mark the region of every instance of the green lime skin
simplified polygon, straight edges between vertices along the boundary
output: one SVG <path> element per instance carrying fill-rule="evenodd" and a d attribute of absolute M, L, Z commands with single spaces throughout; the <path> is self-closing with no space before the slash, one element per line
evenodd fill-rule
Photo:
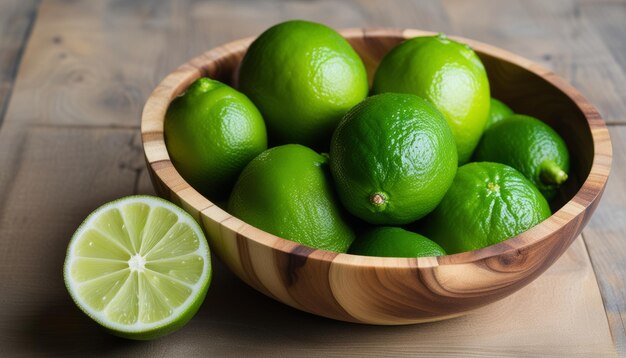
<path fill-rule="evenodd" d="M 490 87 L 485 69 L 480 59 L 470 47 L 452 40 L 442 34 L 438 36 L 426 37 L 418 37 L 405 41 L 390 51 L 383 59 L 375 74 L 372 93 L 392 92 L 411 93 L 424 98 L 434 104 L 448 122 L 456 140 L 459 165 L 467 162 L 480 139 L 488 118 L 490 102 Z"/>
<path fill-rule="evenodd" d="M 438 244 L 419 234 L 396 227 L 377 227 L 367 232 L 358 238 L 350 247 L 347 253 L 358 255 L 368 256 L 409 258 L 418 257 L 442 256 L 447 254 Z"/>
<path fill-rule="evenodd" d="M 245 222 L 280 237 L 314 248 L 337 252 L 345 252 L 356 236 L 346 221 L 345 215 L 335 195 L 327 165 L 327 158 L 304 146 L 295 144 L 289 144 L 268 149 L 250 162 L 242 172 L 231 194 L 228 204 L 228 211 Z"/>
<path fill-rule="evenodd" d="M 511 108 L 502 102 L 494 98 L 491 98 L 489 115 L 485 130 L 489 129 L 493 125 L 514 114 Z"/>
<path fill-rule="evenodd" d="M 222 200 L 227 198 L 234 182 L 247 163 L 267 148 L 267 137 L 265 124 L 261 115 L 255 106 L 245 95 L 222 83 L 208 78 L 200 78 L 189 87 L 185 94 L 173 100 L 166 113 L 164 129 L 165 141 L 172 162 L 183 178 L 202 194 L 213 200 Z"/>
<path fill-rule="evenodd" d="M 252 43 L 242 61 L 239 79 L 240 90 L 249 96 L 258 107 L 267 123 L 270 140 L 273 144 L 297 143 L 322 151 L 327 150 L 331 135 L 338 122 L 347 111 L 368 95 L 367 74 L 362 60 L 346 40 L 334 30 L 321 24 L 297 20 L 281 23 L 269 28 Z"/>
<path fill-rule="evenodd" d="M 423 229 L 428 237 L 443 247 L 448 254 L 470 251 L 493 245 L 512 237 L 540 223 L 551 215 L 550 209 L 546 200 L 532 183 L 516 170 L 504 164 L 485 162 L 474 162 L 459 167 L 452 185 L 439 205 L 424 221 Z"/>
<path fill-rule="evenodd" d="M 436 207 L 451 184 L 457 168 L 457 154 L 453 135 L 441 113 L 427 101 L 412 94 L 385 93 L 367 98 L 347 113 L 338 126 L 333 136 L 329 155 L 331 170 L 340 199 L 349 212 L 368 223 L 380 225 L 399 225 L 409 223 L 423 217 Z"/>
<path fill-rule="evenodd" d="M 518 170 L 536 186 L 549 201 L 556 196 L 559 186 L 568 179 L 569 167 L 569 154 L 565 141 L 549 125 L 535 118 L 524 115 L 514 115 L 509 117 L 504 121 L 497 123 L 484 133 L 483 137 L 475 153 L 475 161 L 488 161 L 506 164 Z"/>

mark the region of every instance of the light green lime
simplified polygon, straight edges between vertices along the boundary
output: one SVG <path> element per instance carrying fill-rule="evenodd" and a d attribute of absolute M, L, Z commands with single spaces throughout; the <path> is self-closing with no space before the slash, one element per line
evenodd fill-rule
<path fill-rule="evenodd" d="M 348 224 L 345 215 L 335 195 L 327 165 L 327 158 L 304 146 L 295 144 L 289 144 L 268 149 L 249 163 L 240 176 L 231 194 L 228 205 L 229 212 L 247 223 L 273 234 L 313 248 L 339 252 L 345 252 L 354 239 L 355 234 Z"/>
<path fill-rule="evenodd" d="M 181 175 L 198 191 L 212 200 L 223 200 L 227 198 L 234 182 L 245 165 L 256 156 L 267 148 L 267 136 L 264 121 L 254 104 L 243 94 L 223 83 L 207 78 L 200 78 L 189 87 L 185 94 L 172 101 L 166 114 L 164 133 L 167 148 L 173 163 Z"/>
<path fill-rule="evenodd" d="M 129 196 L 103 205 L 90 214 L 74 234 L 69 244 L 64 265 L 64 280 L 72 299 L 83 312 L 111 333 L 122 337 L 141 340 L 152 339 L 168 334 L 182 327 L 194 316 L 203 301 L 209 286 L 212 272 L 208 245 L 199 225 L 190 215 L 170 202 L 152 196 Z"/>
<path fill-rule="evenodd" d="M 281 23 L 269 28 L 252 43 L 242 61 L 239 79 L 240 89 L 251 98 L 258 107 L 267 123 L 270 140 L 273 144 L 284 144 L 293 143 L 302 144 L 318 150 L 327 150 L 332 132 L 343 115 L 352 107 L 365 98 L 368 92 L 367 74 L 362 60 L 346 40 L 334 30 L 321 24 L 305 21 L 296 20 Z"/>
<path fill-rule="evenodd" d="M 511 108 L 502 102 L 494 98 L 491 98 L 489 115 L 485 130 L 489 129 L 493 125 L 514 114 Z"/>
<path fill-rule="evenodd" d="M 406 41 L 391 50 L 383 59 L 376 72 L 372 89 L 372 93 L 395 92 L 415 94 L 431 102 L 445 117 L 454 135 L 458 153 L 458 162 L 462 164 L 468 161 L 482 134 L 489 114 L 490 90 L 486 71 L 480 59 L 470 47 L 452 40 L 442 34 L 435 36 L 414 38 Z"/>
<path fill-rule="evenodd" d="M 348 253 L 357 255 L 387 257 L 404 257 L 408 258 L 415 257 L 438 256 L 446 255 L 446 252 L 438 244 L 419 234 L 396 227 L 377 227 L 366 232 L 359 237 L 351 246 Z"/>

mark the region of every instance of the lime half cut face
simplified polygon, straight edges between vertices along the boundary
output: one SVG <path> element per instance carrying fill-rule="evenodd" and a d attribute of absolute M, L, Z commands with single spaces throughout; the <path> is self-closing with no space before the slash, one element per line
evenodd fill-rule
<path fill-rule="evenodd" d="M 105 204 L 91 213 L 74 234 L 69 245 L 64 266 L 64 276 L 66 287 L 78 307 L 94 320 L 113 334 L 131 339 L 152 339 L 172 332 L 183 326 L 197 312 L 205 297 L 211 279 L 211 268 L 209 247 L 198 223 L 187 213 L 170 202 L 152 196 L 130 196 Z"/>

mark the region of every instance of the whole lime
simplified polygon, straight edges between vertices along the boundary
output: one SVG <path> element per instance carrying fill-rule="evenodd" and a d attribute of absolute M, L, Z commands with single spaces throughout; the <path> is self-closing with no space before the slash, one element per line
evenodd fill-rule
<path fill-rule="evenodd" d="M 239 174 L 247 163 L 267 148 L 267 136 L 264 121 L 256 107 L 245 95 L 222 83 L 208 78 L 200 78 L 189 87 L 185 94 L 173 100 L 168 109 L 165 117 L 164 132 L 166 145 L 173 164 L 186 181 L 201 193 L 213 200 L 220 200 L 226 198 Z"/>
<path fill-rule="evenodd" d="M 504 121 L 497 123 L 485 132 L 475 153 L 475 160 L 480 161 L 489 161 L 507 164 L 518 170 L 536 186 L 548 200 L 552 199 L 556 194 L 558 187 L 567 180 L 569 168 L 569 156 L 567 145 L 557 132 L 545 123 L 533 117 L 522 115 L 514 115 L 509 117 Z"/>
<path fill-rule="evenodd" d="M 423 222 L 425 234 L 443 247 L 447 253 L 451 254 L 478 249 L 495 244 L 512 237 L 543 221 L 551 215 L 548 203 L 533 184 L 515 169 L 503 164 L 486 162 L 475 162 L 459 167 L 452 185 L 439 205 Z"/>
<path fill-rule="evenodd" d="M 373 93 L 394 92 L 411 93 L 427 99 L 443 114 L 451 128 L 456 141 L 459 163 L 462 164 L 468 161 L 482 134 L 489 114 L 490 92 L 486 71 L 480 59 L 470 47 L 452 40 L 443 35 L 427 37 L 417 37 L 406 41 L 394 48 L 384 57 L 375 74 L 373 85 Z"/>
<path fill-rule="evenodd" d="M 242 61 L 239 78 L 239 84 L 241 91 L 248 95 L 258 107 L 267 123 L 270 141 L 276 144 L 297 143 L 321 150 L 326 150 L 332 133 L 338 122 L 347 111 L 363 99 L 368 94 L 368 80 L 363 62 L 347 41 L 338 33 L 329 27 L 316 23 L 298 20 L 283 22 L 268 29 L 251 44 Z"/>
<path fill-rule="evenodd" d="M 489 129 L 493 125 L 514 114 L 511 108 L 502 102 L 494 98 L 491 98 L 489 115 L 485 130 Z"/>
<path fill-rule="evenodd" d="M 242 172 L 231 194 L 228 204 L 228 212 L 254 226 L 273 234 L 313 248 L 345 253 L 356 235 L 347 223 L 345 215 L 335 196 L 327 166 L 325 157 L 302 145 L 290 144 L 268 149 L 250 162 Z"/>
<path fill-rule="evenodd" d="M 338 126 L 332 138 L 329 156 L 331 170 L 341 202 L 354 215 L 370 223 L 388 225 L 405 224 L 421 218 L 435 208 L 451 184 L 457 168 L 457 154 L 453 135 L 441 113 L 427 101 L 411 94 L 386 93 L 367 98 L 347 113 Z"/>
<path fill-rule="evenodd" d="M 389 257 L 404 257 L 408 258 L 415 257 L 438 256 L 446 255 L 446 252 L 438 244 L 419 234 L 396 227 L 378 227 L 368 231 L 355 240 L 348 251 L 351 254 L 368 256 Z"/>

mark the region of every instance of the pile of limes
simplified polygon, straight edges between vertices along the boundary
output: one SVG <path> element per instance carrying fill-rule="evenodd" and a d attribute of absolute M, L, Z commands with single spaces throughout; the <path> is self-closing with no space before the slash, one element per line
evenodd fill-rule
<path fill-rule="evenodd" d="M 223 206 L 232 214 L 261 229 L 314 248 L 372 256 L 411 257 L 451 254 L 492 245 L 525 231 L 550 216 L 548 200 L 554 197 L 560 184 L 567 179 L 568 155 L 566 144 L 553 129 L 538 119 L 514 113 L 507 105 L 490 97 L 489 80 L 481 60 L 470 47 L 441 35 L 413 38 L 398 45 L 382 59 L 369 89 L 365 66 L 357 53 L 339 33 L 324 25 L 303 21 L 289 21 L 271 27 L 252 43 L 241 63 L 238 90 L 202 77 L 171 105 L 166 118 L 166 143 L 175 166 L 196 189 L 219 202 L 230 194 Z"/>
<path fill-rule="evenodd" d="M 360 255 L 392 257 L 438 256 L 482 248 L 510 238 L 545 220 L 551 213 L 548 203 L 568 176 L 569 158 L 565 142 L 550 126 L 535 118 L 515 113 L 503 103 L 491 98 L 487 73 L 477 54 L 468 46 L 441 35 L 408 39 L 390 51 L 381 61 L 370 88 L 363 60 L 340 34 L 325 25 L 303 21 L 288 21 L 269 28 L 251 44 L 240 65 L 238 89 L 209 78 L 200 78 L 169 105 L 165 120 L 165 141 L 174 166 L 193 187 L 243 221 L 274 234 L 313 248 Z M 171 203 L 151 197 L 136 196 L 106 204 L 88 217 L 71 240 L 65 263 L 65 282 L 78 306 L 107 329 L 126 338 L 149 339 L 175 331 L 194 315 L 204 298 L 211 278 L 209 248 L 199 226 L 189 215 Z"/>

